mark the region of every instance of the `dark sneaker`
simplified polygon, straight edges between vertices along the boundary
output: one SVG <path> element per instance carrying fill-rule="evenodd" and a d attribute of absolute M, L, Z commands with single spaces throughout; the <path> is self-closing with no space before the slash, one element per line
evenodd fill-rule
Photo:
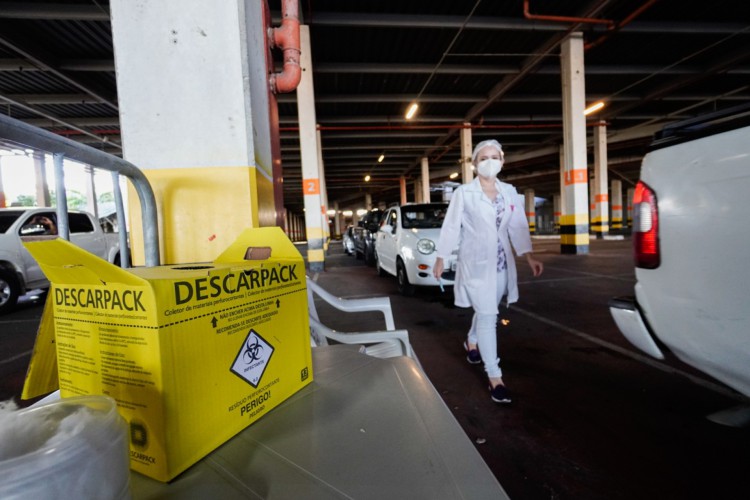
<path fill-rule="evenodd" d="M 497 403 L 506 404 L 511 402 L 510 396 L 506 387 L 502 385 L 498 385 L 493 388 L 490 385 L 491 399 Z"/>
<path fill-rule="evenodd" d="M 468 343 L 465 340 L 463 346 L 467 353 L 467 358 L 468 363 L 473 364 L 477 364 L 481 363 L 481 356 L 477 349 L 469 349 Z"/>

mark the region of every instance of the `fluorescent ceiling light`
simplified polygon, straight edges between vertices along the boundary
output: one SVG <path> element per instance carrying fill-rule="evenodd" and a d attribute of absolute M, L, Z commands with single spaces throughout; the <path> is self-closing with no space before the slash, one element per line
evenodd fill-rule
<path fill-rule="evenodd" d="M 405 116 L 406 120 L 412 119 L 415 114 L 418 108 L 418 104 L 416 103 L 412 103 L 409 108 Z"/>
<path fill-rule="evenodd" d="M 369 173 L 368 175 L 366 175 L 364 179 L 366 181 L 364 182 L 369 182 L 371 177 L 370 177 Z"/>
<path fill-rule="evenodd" d="M 455 173 L 451 173 L 449 177 L 451 178 L 449 179 L 454 179 L 458 177 L 459 175 L 459 173 L 457 172 L 453 172 Z"/>
<path fill-rule="evenodd" d="M 595 103 L 586 108 L 583 113 L 586 116 L 602 109 L 605 105 L 603 101 L 599 101 Z"/>
<path fill-rule="evenodd" d="M 384 159 L 384 154 L 381 154 L 378 159 L 378 163 L 381 163 Z"/>

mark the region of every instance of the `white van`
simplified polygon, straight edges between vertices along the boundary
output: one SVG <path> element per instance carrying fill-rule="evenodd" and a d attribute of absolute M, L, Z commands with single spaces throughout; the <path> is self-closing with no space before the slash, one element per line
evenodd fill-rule
<path fill-rule="evenodd" d="M 681 360 L 713 377 L 745 395 L 750 396 L 750 234 L 750 104 L 668 126 L 656 138 L 649 153 L 644 158 L 633 202 L 633 236 L 636 273 L 635 297 L 621 297 L 610 300 L 610 310 L 618 327 L 630 342 L 653 357 L 663 359 L 665 350 L 670 350 Z"/>

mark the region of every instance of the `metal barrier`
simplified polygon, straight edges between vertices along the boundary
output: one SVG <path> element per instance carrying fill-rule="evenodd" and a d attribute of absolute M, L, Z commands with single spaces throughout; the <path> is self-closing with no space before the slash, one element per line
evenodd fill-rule
<path fill-rule="evenodd" d="M 145 266 L 158 266 L 160 262 L 156 204 L 153 191 L 146 177 L 140 169 L 126 160 L 9 117 L 0 113 L 0 138 L 35 149 L 52 153 L 55 167 L 58 198 L 57 207 L 59 226 L 59 235 L 69 240 L 68 218 L 64 182 L 63 159 L 67 158 L 112 172 L 119 230 L 122 267 L 129 267 L 129 255 L 127 251 L 127 228 L 124 222 L 124 210 L 117 175 L 125 175 L 132 183 L 140 199 L 144 242 Z"/>

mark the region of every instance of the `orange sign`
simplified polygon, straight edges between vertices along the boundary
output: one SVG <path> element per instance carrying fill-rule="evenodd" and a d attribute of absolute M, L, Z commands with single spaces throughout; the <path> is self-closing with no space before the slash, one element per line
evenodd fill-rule
<path fill-rule="evenodd" d="M 587 169 L 573 169 L 565 172 L 565 185 L 569 185 L 579 183 L 587 183 Z"/>
<path fill-rule="evenodd" d="M 303 195 L 313 195 L 320 194 L 320 188 L 319 179 L 315 178 L 308 179 L 303 179 Z"/>

